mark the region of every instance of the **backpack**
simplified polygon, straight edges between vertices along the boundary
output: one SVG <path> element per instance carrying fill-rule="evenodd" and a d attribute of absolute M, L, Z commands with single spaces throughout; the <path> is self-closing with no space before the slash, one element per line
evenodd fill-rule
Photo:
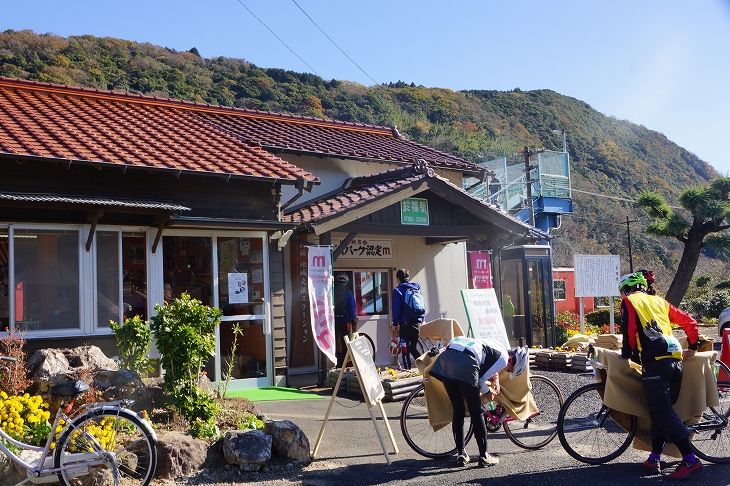
<path fill-rule="evenodd" d="M 420 320 L 425 314 L 425 300 L 422 293 L 418 290 L 407 288 L 404 293 L 403 300 L 404 304 L 403 309 L 403 313 L 407 316 L 409 320 Z"/>
<path fill-rule="evenodd" d="M 341 316 L 347 314 L 347 287 L 339 284 L 335 286 L 334 293 L 334 308 L 335 316 Z"/>

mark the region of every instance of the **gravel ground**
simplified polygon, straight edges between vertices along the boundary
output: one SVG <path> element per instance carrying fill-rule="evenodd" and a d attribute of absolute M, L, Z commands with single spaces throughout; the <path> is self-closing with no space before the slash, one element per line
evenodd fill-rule
<path fill-rule="evenodd" d="M 355 450 L 335 460 L 318 459 L 305 466 L 285 463 L 274 459 L 266 470 L 258 473 L 242 473 L 232 466 L 221 463 L 213 464 L 204 471 L 192 476 L 177 478 L 173 480 L 155 480 L 152 486 L 210 485 L 215 486 L 228 486 L 243 484 L 276 485 L 311 484 L 330 484 L 326 478 L 340 478 L 341 471 L 347 470 L 353 473 L 367 467 L 368 463 L 377 465 L 382 462 L 382 455 L 378 456 L 378 450 L 371 447 L 366 449 L 361 458 L 355 459 L 358 454 Z M 574 372 L 540 368 L 534 368 L 533 373 L 545 376 L 558 384 L 564 398 L 583 385 L 596 382 L 592 372 Z M 364 431 L 373 432 L 367 414 L 361 415 L 365 405 L 358 397 L 349 395 L 335 398 L 334 420 L 364 421 Z M 324 413 L 302 410 L 300 416 L 295 417 L 289 412 L 286 416 L 303 428 L 310 439 L 310 443 L 313 449 Z M 399 409 L 402 402 L 384 404 L 397 439 L 401 441 L 398 418 Z M 713 338 L 719 352 L 719 342 L 716 325 L 702 325 L 699 331 L 708 338 Z M 277 416 L 278 406 L 273 401 L 260 404 L 266 414 L 281 420 L 285 416 Z M 640 460 L 642 456 L 628 450 L 621 459 L 628 462 Z M 407 445 L 401 444 L 401 458 L 406 460 L 412 453 Z M 444 481 L 462 481 L 449 476 L 449 470 L 443 470 L 441 474 Z M 360 409 L 360 417 L 342 419 L 345 413 L 350 417 L 351 412 Z M 555 444 L 550 445 L 548 451 L 562 451 L 556 437 Z M 320 453 L 319 457 L 340 457 L 340 455 L 326 451 Z M 354 447 L 349 441 L 358 439 L 337 438 L 349 448 Z M 420 456 L 414 456 L 419 468 L 426 464 Z M 540 476 L 542 481 L 551 484 L 552 476 Z M 439 484 L 438 476 L 430 476 L 432 484 Z M 362 479 L 364 484 L 378 484 L 372 482 L 374 478 Z M 573 465 L 568 470 L 586 467 Z M 331 424 L 329 430 L 336 428 L 336 424 Z M 328 396 L 330 391 L 325 391 L 323 395 Z M 512 446 L 504 439 L 508 448 Z M 367 468 L 368 474 L 375 474 Z M 685 333 L 678 331 L 679 337 Z M 323 444 L 327 446 L 328 442 L 326 439 Z M 540 457 L 534 452 L 533 457 Z M 313 422 L 311 415 L 315 415 Z"/>

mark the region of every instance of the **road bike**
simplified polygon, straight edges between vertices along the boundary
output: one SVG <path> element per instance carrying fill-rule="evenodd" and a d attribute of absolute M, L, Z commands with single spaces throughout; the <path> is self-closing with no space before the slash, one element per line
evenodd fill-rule
<path fill-rule="evenodd" d="M 619 457 L 629 446 L 636 435 L 638 420 L 636 416 L 606 406 L 603 402 L 606 384 L 606 371 L 598 366 L 598 370 L 602 375 L 603 381 L 581 387 L 567 398 L 560 411 L 558 418 L 558 435 L 563 448 L 574 458 L 582 462 L 595 465 L 605 463 Z M 709 406 L 697 417 L 685 424 L 691 433 L 691 446 L 696 456 L 707 461 L 717 463 L 730 463 L 730 429 L 728 429 L 728 418 L 730 414 L 730 381 L 721 380 L 716 382 L 719 401 L 719 406 Z M 730 371 L 724 363 L 718 360 L 714 364 L 715 375 L 722 371 L 725 377 L 730 376 Z"/>
<path fill-rule="evenodd" d="M 532 396 L 539 411 L 525 420 L 514 419 L 500 403 L 490 402 L 483 409 L 488 430 L 493 433 L 502 427 L 509 440 L 521 448 L 532 450 L 541 448 L 550 443 L 557 435 L 557 415 L 563 403 L 563 396 L 558 386 L 551 380 L 543 376 L 529 375 Z M 401 410 L 400 419 L 401 430 L 408 445 L 417 453 L 429 458 L 445 458 L 457 454 L 451 424 L 434 431 L 429 421 L 425 393 L 425 384 L 423 383 L 413 390 L 405 400 Z M 470 420 L 465 436 L 465 444 L 469 442 L 474 433 Z"/>
<path fill-rule="evenodd" d="M 61 405 L 56 413 L 49 436 L 44 446 L 36 446 L 25 443 L 12 437 L 0 428 L 0 451 L 27 474 L 27 478 L 15 485 L 50 483 L 58 481 L 64 486 L 147 486 L 153 478 L 157 464 L 156 435 L 148 423 L 135 412 L 128 408 L 133 400 L 124 400 L 84 404 L 73 411 L 73 399 L 89 390 L 89 385 L 81 380 L 52 386 L 49 393 L 61 397 Z M 0 362 L 13 363 L 16 359 L 0 356 Z M 0 369 L 8 371 L 7 366 L 0 365 Z M 30 451 L 24 453 L 22 459 L 19 451 Z M 34 457 L 27 460 L 27 453 Z"/>

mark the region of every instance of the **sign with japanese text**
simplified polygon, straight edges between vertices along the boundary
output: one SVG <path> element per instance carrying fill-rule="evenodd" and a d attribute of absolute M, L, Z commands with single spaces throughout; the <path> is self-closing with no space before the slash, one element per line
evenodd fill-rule
<path fill-rule="evenodd" d="M 496 294 L 493 288 L 487 289 L 462 289 L 461 292 L 469 323 L 469 333 L 475 338 L 489 338 L 494 339 L 504 344 L 507 349 L 511 347 L 509 341 Z"/>
<path fill-rule="evenodd" d="M 290 247 L 291 260 L 290 275 L 292 286 L 291 342 L 298 344 L 290 348 L 290 367 L 303 367 L 314 366 L 316 362 L 311 321 L 308 286 L 308 255 L 307 246 L 294 242 Z"/>
<path fill-rule="evenodd" d="M 228 286 L 229 304 L 239 304 L 249 302 L 248 279 L 248 275 L 245 273 L 228 273 Z"/>
<path fill-rule="evenodd" d="M 407 198 L 402 200 L 401 201 L 401 224 L 406 225 L 429 225 L 428 199 L 418 198 Z"/>
<path fill-rule="evenodd" d="M 333 291 L 332 262 L 331 253 L 333 248 L 329 246 L 321 247 L 308 247 L 308 287 L 310 310 L 313 331 L 316 343 L 319 348 L 332 362 L 336 363 L 335 349 L 334 312 L 332 299 Z"/>
<path fill-rule="evenodd" d="M 341 259 L 393 259 L 393 240 L 387 239 L 354 238 L 341 254 L 338 258 Z M 339 247 L 342 240 L 333 238 L 332 243 L 335 248 Z"/>
<path fill-rule="evenodd" d="M 589 297 L 620 296 L 618 288 L 620 277 L 620 257 L 616 255 L 584 255 L 576 254 L 574 257 L 575 279 L 575 297 Z"/>
<path fill-rule="evenodd" d="M 361 336 L 348 343 L 357 375 L 360 380 L 361 387 L 365 400 L 369 402 L 371 406 L 374 405 L 385 396 L 385 392 L 379 377 L 370 348 L 364 336 Z"/>
<path fill-rule="evenodd" d="M 492 280 L 490 258 L 490 253 L 486 251 L 471 251 L 469 254 L 473 288 L 480 289 L 492 288 Z"/>

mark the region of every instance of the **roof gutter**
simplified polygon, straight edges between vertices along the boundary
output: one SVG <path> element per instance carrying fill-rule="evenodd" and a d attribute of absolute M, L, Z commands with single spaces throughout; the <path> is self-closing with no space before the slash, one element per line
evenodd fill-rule
<path fill-rule="evenodd" d="M 240 179 L 258 181 L 268 181 L 288 185 L 296 185 L 302 177 L 300 176 L 295 179 L 282 177 L 257 176 L 241 174 L 235 174 L 224 172 L 200 171 L 175 169 L 150 166 L 135 165 L 111 162 L 106 162 L 50 157 L 45 157 L 22 154 L 16 154 L 0 153 L 0 159 L 8 159 L 15 160 L 19 163 L 31 161 L 36 162 L 40 162 L 62 164 L 68 169 L 74 164 L 110 169 L 118 169 L 126 174 L 128 169 L 137 169 L 160 173 L 166 172 L 176 176 L 178 178 L 182 175 L 191 175 L 220 177 L 225 178 L 227 182 L 233 177 Z M 310 191 L 316 181 L 308 181 L 308 186 Z"/>
<path fill-rule="evenodd" d="M 299 192 L 284 204 L 279 206 L 278 211 L 278 219 L 281 220 L 281 214 L 283 210 L 284 210 L 303 195 L 303 191 L 311 192 L 313 187 L 313 181 L 308 181 L 305 186 L 305 179 L 301 177 L 296 179 L 295 188 Z"/>

